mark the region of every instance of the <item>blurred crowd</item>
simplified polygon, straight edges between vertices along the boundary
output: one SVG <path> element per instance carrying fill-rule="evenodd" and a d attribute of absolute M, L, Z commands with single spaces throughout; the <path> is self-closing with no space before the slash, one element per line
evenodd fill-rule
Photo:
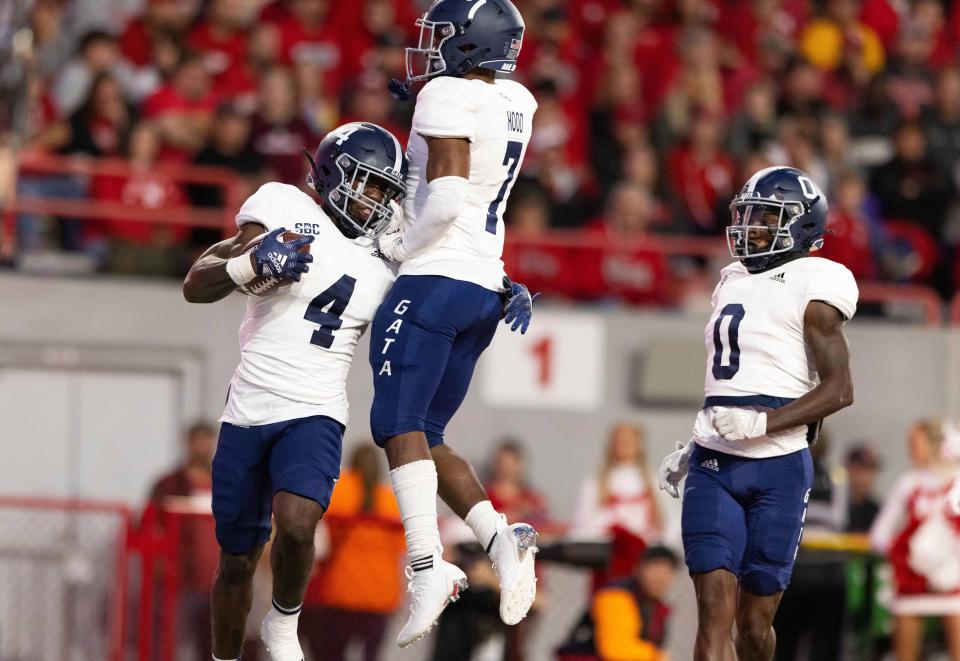
<path fill-rule="evenodd" d="M 538 599 L 528 617 L 517 627 L 504 627 L 498 616 L 499 584 L 487 557 L 464 524 L 450 513 L 440 522 L 446 555 L 466 571 L 471 586 L 456 605 L 446 610 L 429 642 L 429 659 L 519 661 L 530 656 L 531 645 L 548 639 L 558 661 L 662 661 L 673 637 L 693 638 L 696 613 L 683 567 L 678 503 L 657 490 L 650 469 L 660 458 L 648 455 L 643 428 L 631 423 L 619 423 L 610 428 L 598 464 L 585 472 L 569 517 L 548 510 L 548 497 L 531 482 L 526 449 L 518 440 L 505 439 L 492 449 L 482 478 L 491 501 L 513 521 L 530 521 L 540 532 Z M 776 619 L 777 661 L 895 658 L 899 661 L 933 657 L 942 650 L 953 660 L 960 656 L 960 425 L 921 419 L 910 428 L 904 449 L 910 464 L 882 494 L 878 487 L 884 461 L 871 441 L 853 441 L 840 453 L 826 433 L 813 447 L 814 479 L 807 510 L 803 545 Z M 392 644 L 390 628 L 404 608 L 403 572 L 405 549 L 398 508 L 386 477 L 382 453 L 370 443 L 354 444 L 316 537 L 317 560 L 308 588 L 301 624 L 301 636 L 313 659 L 361 658 L 376 661 Z M 155 484 L 143 521 L 153 527 L 165 521 L 157 512 L 171 511 L 183 516 L 178 527 L 180 568 L 179 643 L 183 659 L 209 659 L 208 595 L 218 553 L 209 512 L 211 462 L 216 442 L 216 429 L 201 423 L 188 431 L 184 462 Z M 269 563 L 264 561 L 258 573 L 246 658 L 261 659 L 255 624 L 270 605 Z M 593 573 L 585 595 L 564 594 L 557 600 L 555 570 L 564 568 Z M 558 616 L 569 603 L 584 603 L 578 617 Z M 570 631 L 557 629 L 557 622 L 571 621 Z"/>
<path fill-rule="evenodd" d="M 533 90 L 539 102 L 532 143 L 506 213 L 516 236 L 537 236 L 548 228 L 591 228 L 613 239 L 656 233 L 717 235 L 728 222 L 727 202 L 749 174 L 768 164 L 791 164 L 807 171 L 831 199 L 831 231 L 824 255 L 845 262 L 859 278 L 931 284 L 947 296 L 960 278 L 953 256 L 960 234 L 957 211 L 960 147 L 960 11 L 939 0 L 516 0 L 528 24 L 517 76 Z M 111 0 L 34 0 L 28 18 L 34 34 L 34 77 L 27 146 L 63 154 L 130 158 L 130 175 L 82 181 L 24 175 L 20 189 L 32 194 L 117 200 L 155 210 L 184 201 L 206 206 L 223 204 L 218 189 L 177 185 L 153 166 L 159 162 L 217 165 L 234 170 L 251 188 L 266 179 L 303 182 L 302 147 L 311 147 L 331 126 L 358 119 L 380 123 L 405 140 L 413 103 L 395 103 L 386 91 L 387 80 L 404 72 L 403 46 L 414 41 L 414 20 L 427 0 Z M 52 237 L 39 217 L 20 217 L 20 249 L 31 250 L 55 240 L 64 248 L 111 256 L 110 247 L 150 244 L 185 249 L 210 242 L 210 232 L 112 219 L 96 223 L 59 222 Z M 176 270 L 177 264 L 161 263 L 156 270 Z"/>

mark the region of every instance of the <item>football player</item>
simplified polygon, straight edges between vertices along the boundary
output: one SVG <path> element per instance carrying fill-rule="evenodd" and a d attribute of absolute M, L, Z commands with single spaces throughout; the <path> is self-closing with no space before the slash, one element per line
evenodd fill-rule
<path fill-rule="evenodd" d="M 261 623 L 261 636 L 274 661 L 303 661 L 296 623 L 314 558 L 314 531 L 327 505 L 340 468 L 342 438 L 347 419 L 346 377 L 355 346 L 394 280 L 394 268 L 378 255 L 373 242 L 393 221 L 405 194 L 406 157 L 394 135 L 370 123 L 351 123 L 335 129 L 320 142 L 312 161 L 308 181 L 319 196 L 320 204 L 294 186 L 268 182 L 246 200 L 236 217 L 239 233 L 207 250 L 191 268 L 182 287 L 186 300 L 197 304 L 219 301 L 239 287 L 252 294 L 239 332 L 241 359 L 229 387 L 213 469 L 213 510 L 221 555 L 212 595 L 213 658 L 239 659 L 250 605 L 254 570 L 271 530 L 271 512 L 278 528 L 270 556 L 273 573 L 273 607 Z M 287 229 L 303 236 L 284 242 Z"/>
<path fill-rule="evenodd" d="M 811 255 L 823 245 L 827 219 L 827 199 L 804 172 L 790 167 L 772 167 L 754 173 L 731 203 L 732 223 L 727 229 L 728 247 L 736 262 L 724 268 L 712 298 L 714 310 L 706 329 L 707 362 L 704 406 L 695 420 L 693 438 L 665 459 L 660 469 L 660 486 L 677 498 L 681 479 L 687 474 L 682 507 L 682 532 L 686 562 L 696 588 L 699 618 L 695 659 L 769 660 L 775 649 L 774 615 L 789 581 L 802 532 L 813 469 L 809 450 L 825 417 L 853 403 L 848 347 L 842 328 L 855 314 L 859 291 L 851 272 L 840 264 Z M 730 632 L 736 624 L 736 642 Z"/>
<path fill-rule="evenodd" d="M 536 532 L 526 523 L 507 524 L 505 517 L 493 508 L 470 465 L 444 444 L 444 429 L 464 399 L 479 355 L 490 344 L 507 300 L 507 322 L 525 332 L 533 301 L 527 289 L 506 279 L 501 258 L 504 240 L 503 211 L 529 142 L 536 101 L 523 85 L 497 76 L 515 70 L 524 30 L 524 20 L 510 0 L 437 0 L 416 24 L 420 29 L 419 47 L 407 49 L 407 82 L 392 81 L 391 90 L 400 97 L 408 95 L 410 82 L 426 81 L 417 97 L 407 155 L 410 162 L 403 233 L 379 243 L 386 258 L 400 262 L 399 277 L 373 321 L 370 354 L 375 390 L 370 423 L 375 441 L 385 449 L 405 530 L 410 566 L 410 617 L 396 639 L 404 647 L 422 637 L 465 584 L 464 572 L 442 559 L 437 522 L 437 493 L 467 523 L 491 558 L 501 584 L 500 615 L 506 624 L 516 624 L 526 615 L 535 597 L 534 559 Z"/>

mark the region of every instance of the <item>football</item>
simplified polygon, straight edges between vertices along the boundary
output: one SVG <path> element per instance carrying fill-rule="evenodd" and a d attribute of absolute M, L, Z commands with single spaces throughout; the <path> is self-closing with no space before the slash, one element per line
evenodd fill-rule
<path fill-rule="evenodd" d="M 293 284 L 291 280 L 283 280 L 267 275 L 256 277 L 244 285 L 237 287 L 238 291 L 247 295 L 264 296 L 273 293 L 279 289 Z M 264 233 L 251 240 L 244 248 L 242 254 L 248 255 L 251 251 L 256 249 L 268 233 Z M 289 242 L 300 238 L 305 235 L 290 231 L 286 231 L 278 238 L 283 242 Z M 298 252 L 305 253 L 310 252 L 310 243 L 299 247 Z"/>

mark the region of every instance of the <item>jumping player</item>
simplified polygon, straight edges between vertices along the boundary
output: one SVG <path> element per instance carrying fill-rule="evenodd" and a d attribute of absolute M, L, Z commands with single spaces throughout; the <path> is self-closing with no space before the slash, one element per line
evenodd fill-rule
<path fill-rule="evenodd" d="M 407 153 L 410 162 L 403 236 L 393 240 L 381 240 L 381 250 L 389 259 L 401 262 L 398 279 L 373 321 L 370 354 L 375 390 L 370 423 L 375 441 L 385 449 L 406 535 L 410 565 L 410 617 L 396 640 L 403 647 L 421 638 L 466 584 L 463 572 L 443 560 L 437 524 L 437 494 L 465 521 L 491 557 L 501 584 L 500 615 L 506 624 L 516 624 L 526 615 L 535 597 L 534 559 L 536 532 L 526 523 L 507 524 L 505 517 L 493 508 L 470 465 L 444 444 L 444 429 L 464 399 L 479 356 L 491 341 L 507 300 L 508 320 L 525 332 L 533 302 L 526 288 L 506 280 L 501 259 L 504 237 L 502 213 L 529 141 L 536 100 L 522 84 L 497 77 L 497 73 L 514 71 L 524 32 L 524 21 L 510 0 L 437 0 L 417 23 L 420 29 L 419 47 L 407 49 L 407 82 L 392 81 L 391 90 L 400 97 L 409 94 L 409 82 L 428 80 L 418 94 Z"/>
<path fill-rule="evenodd" d="M 320 205 L 293 185 L 266 183 L 243 204 L 236 218 L 238 234 L 209 248 L 190 269 L 183 286 L 185 299 L 196 304 L 218 301 L 262 275 L 289 283 L 274 293 L 251 297 L 239 332 L 241 360 L 230 383 L 217 450 L 213 463 L 213 509 L 221 555 L 212 595 L 213 656 L 217 660 L 239 659 L 251 600 L 253 572 L 271 531 L 271 512 L 278 529 L 272 548 L 273 606 L 259 629 L 273 661 L 303 661 L 297 634 L 297 621 L 314 556 L 314 533 L 340 471 L 342 438 L 347 419 L 346 377 L 355 346 L 394 280 L 394 269 L 377 254 L 373 243 L 394 219 L 394 211 L 405 195 L 406 158 L 394 135 L 370 123 L 351 123 L 333 130 L 318 146 L 308 178 L 320 199 Z M 305 236 L 283 243 L 285 228 Z M 244 246 L 266 232 L 258 246 L 245 253 Z M 311 243 L 311 253 L 297 250 Z"/>
<path fill-rule="evenodd" d="M 707 363 L 704 406 L 697 416 L 692 440 L 667 457 L 660 468 L 660 486 L 677 498 L 679 483 L 689 470 L 683 495 L 682 528 L 685 557 L 697 594 L 699 622 L 695 648 L 695 660 L 770 660 L 775 648 L 774 615 L 790 577 L 802 531 L 813 473 L 808 445 L 815 442 L 822 419 L 853 402 L 848 346 L 841 327 L 855 314 L 859 291 L 851 272 L 838 263 L 810 255 L 823 246 L 828 202 L 809 176 L 791 167 L 772 167 L 755 173 L 731 203 L 732 225 L 726 229 L 729 251 L 738 261 L 724 268 L 711 300 L 715 309 L 706 328 Z M 730 634 L 736 624 L 736 640 Z"/>

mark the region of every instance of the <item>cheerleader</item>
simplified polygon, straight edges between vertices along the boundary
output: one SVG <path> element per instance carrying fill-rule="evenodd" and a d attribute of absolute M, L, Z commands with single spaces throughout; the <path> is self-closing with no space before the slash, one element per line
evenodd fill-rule
<path fill-rule="evenodd" d="M 960 441 L 952 428 L 935 421 L 921 421 L 914 425 L 908 436 L 909 452 L 914 468 L 900 478 L 888 496 L 870 532 L 871 546 L 878 552 L 886 555 L 893 569 L 895 594 L 890 608 L 895 618 L 894 649 L 897 661 L 914 661 L 920 659 L 924 617 L 938 617 L 942 619 L 951 660 L 960 661 L 960 509 L 954 501 L 960 490 L 960 475 L 958 464 Z"/>

